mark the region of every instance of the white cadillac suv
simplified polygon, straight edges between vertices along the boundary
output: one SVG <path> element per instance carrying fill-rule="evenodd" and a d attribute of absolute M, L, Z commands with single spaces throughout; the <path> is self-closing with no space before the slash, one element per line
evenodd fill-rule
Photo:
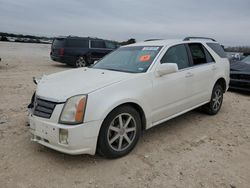
<path fill-rule="evenodd" d="M 143 130 L 148 129 L 152 127 L 191 110 L 200 107 L 210 115 L 214 115 L 220 110 L 223 99 L 223 93 L 227 91 L 229 83 L 229 62 L 221 45 L 211 38 L 188 37 L 183 40 L 155 40 L 138 43 L 122 47 L 106 56 L 90 68 L 82 68 L 65 71 L 42 77 L 37 83 L 37 89 L 29 106 L 30 112 L 29 118 L 30 122 L 30 131 L 32 135 L 32 140 L 48 147 L 67 154 L 93 154 L 97 152 L 108 158 L 114 158 L 126 155 L 134 148 Z"/>

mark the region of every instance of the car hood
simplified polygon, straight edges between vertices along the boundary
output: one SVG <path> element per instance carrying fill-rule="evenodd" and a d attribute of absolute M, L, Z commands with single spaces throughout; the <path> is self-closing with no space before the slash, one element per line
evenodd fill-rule
<path fill-rule="evenodd" d="M 61 72 L 42 77 L 37 86 L 36 95 L 40 98 L 51 101 L 58 102 L 65 102 L 69 98 L 75 95 L 84 94 L 88 94 L 97 90 L 103 88 L 112 84 L 117 83 L 130 78 L 135 74 L 121 72 L 89 68 L 79 68 L 75 69 Z"/>
<path fill-rule="evenodd" d="M 230 64 L 230 70 L 233 71 L 245 72 L 249 72 L 250 74 L 250 64 L 242 62 L 233 62 L 231 63 Z"/>

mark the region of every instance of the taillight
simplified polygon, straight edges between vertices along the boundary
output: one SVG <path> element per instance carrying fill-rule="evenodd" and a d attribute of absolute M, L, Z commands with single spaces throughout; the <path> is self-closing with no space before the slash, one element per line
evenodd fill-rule
<path fill-rule="evenodd" d="M 64 55 L 64 48 L 60 48 L 59 51 L 59 55 L 62 56 Z"/>

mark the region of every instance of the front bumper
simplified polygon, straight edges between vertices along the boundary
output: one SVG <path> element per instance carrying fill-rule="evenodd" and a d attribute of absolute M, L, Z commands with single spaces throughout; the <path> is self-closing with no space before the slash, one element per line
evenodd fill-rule
<path fill-rule="evenodd" d="M 30 125 L 30 131 L 32 135 L 32 139 L 31 140 L 50 148 L 70 155 L 87 154 L 94 155 L 96 151 L 97 140 L 102 121 L 93 121 L 85 123 L 78 125 L 69 126 L 67 125 L 63 125 L 56 123 L 48 121 L 44 118 L 40 118 L 31 114 L 29 115 Z M 61 144 L 59 140 L 59 130 L 62 129 L 68 130 L 68 144 Z"/>
<path fill-rule="evenodd" d="M 244 91 L 250 91 L 250 81 L 241 80 L 232 79 L 230 80 L 230 84 L 229 88 L 232 89 Z"/>
<path fill-rule="evenodd" d="M 230 71 L 230 83 L 229 85 L 230 89 L 233 89 L 245 91 L 250 91 L 250 73 L 248 72 L 232 71 Z"/>

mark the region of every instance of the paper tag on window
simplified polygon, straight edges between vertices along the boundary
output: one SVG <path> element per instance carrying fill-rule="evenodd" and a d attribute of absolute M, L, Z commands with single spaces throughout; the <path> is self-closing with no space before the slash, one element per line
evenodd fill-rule
<path fill-rule="evenodd" d="M 149 61 L 151 56 L 149 55 L 143 55 L 140 57 L 140 61 L 143 62 Z"/>
<path fill-rule="evenodd" d="M 160 48 L 158 47 L 145 47 L 141 50 L 146 51 L 156 51 Z"/>

